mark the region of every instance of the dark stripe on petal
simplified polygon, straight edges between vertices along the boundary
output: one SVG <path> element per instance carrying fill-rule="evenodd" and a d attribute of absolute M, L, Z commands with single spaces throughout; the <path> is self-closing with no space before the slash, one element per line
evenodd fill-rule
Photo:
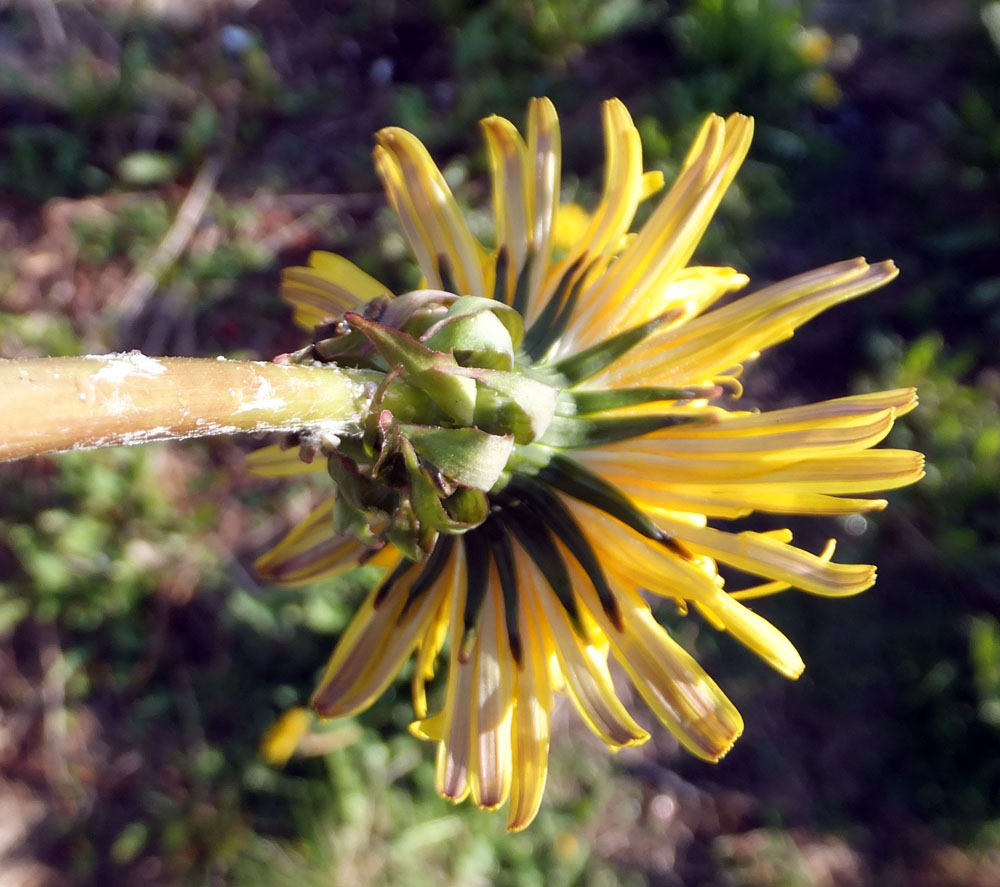
<path fill-rule="evenodd" d="M 546 304 L 526 335 L 523 348 L 532 360 L 537 360 L 544 355 L 559 334 L 555 329 L 557 320 L 565 311 L 565 307 L 575 305 L 581 288 L 584 276 L 580 271 L 586 256 L 580 256 L 566 271 Z M 561 323 L 564 330 L 568 318 Z"/>
<path fill-rule="evenodd" d="M 713 398 L 722 393 L 720 386 L 703 386 L 684 388 L 650 387 L 622 389 L 574 391 L 564 392 L 561 399 L 570 402 L 565 404 L 561 403 L 558 412 L 567 415 L 584 415 L 602 412 L 655 402 Z"/>
<path fill-rule="evenodd" d="M 509 304 L 508 299 L 508 280 L 510 272 L 510 266 L 509 253 L 505 245 L 501 245 L 498 249 L 495 264 L 495 281 L 494 286 L 493 299 L 504 304 Z"/>
<path fill-rule="evenodd" d="M 520 504 L 501 509 L 499 516 L 517 539 L 528 555 L 537 566 L 567 614 L 574 629 L 581 638 L 585 637 L 578 604 L 567 567 L 547 526 L 530 508 Z"/>
<path fill-rule="evenodd" d="M 489 578 L 490 552 L 482 530 L 474 530 L 462 536 L 465 547 L 467 572 L 467 586 L 463 619 L 463 632 L 458 661 L 465 663 L 472 652 L 472 647 L 477 635 L 479 619 L 488 586 Z"/>
<path fill-rule="evenodd" d="M 529 247 L 526 253 L 524 263 L 518 274 L 512 306 L 523 318 L 526 313 L 528 305 L 531 276 L 531 269 L 535 260 L 534 250 Z"/>
<path fill-rule="evenodd" d="M 620 631 L 624 628 L 621 612 L 616 598 L 607 581 L 599 561 L 581 527 L 559 498 L 544 484 L 535 479 L 517 478 L 510 486 L 516 486 L 516 494 L 555 534 L 567 548 L 587 574 L 597 593 L 603 609 L 614 626 Z"/>
<path fill-rule="evenodd" d="M 523 648 L 519 624 L 519 593 L 510 539 L 504 529 L 498 525 L 493 525 L 487 537 L 497 568 L 503 594 L 505 617 L 508 639 L 512 656 L 519 667 L 523 666 Z"/>
<path fill-rule="evenodd" d="M 383 581 L 376 592 L 373 602 L 373 607 L 377 608 L 383 604 L 397 581 L 407 572 L 416 565 L 414 561 L 404 556 Z"/>
<path fill-rule="evenodd" d="M 670 311 L 600 342 L 588 348 L 557 361 L 549 366 L 542 365 L 544 369 L 550 370 L 558 374 L 566 386 L 575 385 L 599 372 L 639 344 L 654 332 L 660 326 L 679 317 L 679 311 Z"/>
<path fill-rule="evenodd" d="M 542 358 L 552 345 L 556 343 L 566 330 L 577 308 L 579 297 L 583 290 L 586 276 L 589 270 L 588 266 L 576 279 L 556 318 L 551 324 L 540 348 L 537 353 L 538 358 Z"/>
<path fill-rule="evenodd" d="M 631 417 L 602 417 L 598 418 L 554 417 L 539 442 L 549 446 L 563 448 L 596 447 L 641 436 L 664 428 L 684 424 L 712 422 L 711 416 L 697 416 L 678 414 L 661 414 Z"/>
<path fill-rule="evenodd" d="M 451 554 L 454 544 L 454 536 L 442 534 L 428 557 L 420 574 L 411 585 L 405 602 L 399 617 L 400 621 L 404 618 L 411 606 L 416 600 L 430 589 L 439 577 Z"/>
<path fill-rule="evenodd" d="M 450 262 L 445 254 L 439 253 L 437 256 L 437 263 L 439 276 L 442 282 L 441 289 L 448 293 L 463 295 L 463 293 L 459 293 Z"/>
<path fill-rule="evenodd" d="M 635 505 L 615 487 L 571 458 L 554 452 L 547 465 L 539 470 L 536 478 L 611 515 L 644 536 L 663 545 L 686 560 L 692 560 L 693 556 L 680 542 L 660 528 Z"/>

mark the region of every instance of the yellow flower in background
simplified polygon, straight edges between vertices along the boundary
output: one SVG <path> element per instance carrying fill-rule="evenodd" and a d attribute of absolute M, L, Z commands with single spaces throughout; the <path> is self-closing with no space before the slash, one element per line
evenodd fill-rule
<path fill-rule="evenodd" d="M 259 752 L 261 757 L 269 764 L 279 767 L 285 765 L 299 747 L 302 740 L 310 730 L 312 715 L 306 708 L 294 707 L 284 712 L 266 733 L 261 742 Z"/>
<path fill-rule="evenodd" d="M 571 250 L 585 235 L 590 225 L 591 217 L 584 208 L 577 203 L 572 202 L 561 204 L 557 211 L 552 234 L 552 248 L 555 253 L 563 254 Z"/>
<path fill-rule="evenodd" d="M 819 71 L 811 74 L 806 81 L 806 88 L 809 95 L 816 103 L 826 108 L 833 108 L 840 104 L 843 95 L 839 85 L 833 75 L 826 71 Z"/>
<path fill-rule="evenodd" d="M 824 29 L 820 27 L 798 27 L 794 33 L 792 39 L 792 46 L 804 63 L 812 67 L 820 66 L 828 60 L 834 48 L 834 41 L 830 34 Z"/>
<path fill-rule="evenodd" d="M 414 734 L 437 744 L 437 789 L 444 797 L 493 809 L 509 801 L 508 828 L 521 829 L 536 815 L 545 785 L 553 696 L 565 693 L 589 727 L 613 749 L 638 744 L 649 737 L 615 693 L 608 661 L 618 662 L 648 706 L 690 752 L 709 762 L 722 758 L 742 731 L 742 718 L 717 685 L 655 619 L 647 598 L 665 599 L 730 633 L 791 679 L 804 667 L 791 641 L 743 602 L 790 588 L 833 598 L 856 594 L 874 583 L 874 566 L 832 563 L 833 542 L 819 555 L 794 547 L 790 531 L 731 532 L 714 525 L 755 512 L 838 515 L 882 509 L 886 501 L 866 494 L 908 484 L 922 477 L 922 456 L 904 450 L 871 450 L 916 402 L 912 389 L 860 395 L 768 412 L 739 411 L 714 403 L 727 391 L 739 395 L 741 366 L 822 311 L 886 283 L 897 274 L 891 262 L 846 261 L 822 267 L 713 308 L 749 280 L 735 269 L 687 264 L 749 148 L 753 121 L 741 115 L 707 118 L 674 181 L 638 232 L 629 233 L 637 204 L 663 180 L 643 172 L 639 135 L 623 105 L 614 99 L 602 106 L 607 163 L 601 200 L 592 214 L 573 213 L 574 237 L 555 244 L 560 188 L 560 130 L 552 103 L 540 98 L 529 106 L 526 137 L 498 116 L 482 121 L 491 163 L 496 244 L 488 248 L 473 238 L 441 173 L 415 136 L 394 127 L 378 133 L 375 165 L 425 279 L 420 291 L 392 297 L 386 287 L 341 257 L 320 253 L 285 273 L 283 294 L 301 324 L 316 328 L 316 342 L 296 359 L 335 362 L 371 373 L 372 405 L 363 427 L 336 439 L 298 439 L 302 453 L 269 446 L 249 458 L 254 471 L 273 476 L 326 469 L 337 490 L 256 564 L 263 578 L 285 585 L 316 581 L 366 562 L 384 572 L 338 643 L 311 703 L 323 718 L 355 714 L 373 703 L 414 653 Z M 762 584 L 733 591 L 725 585 L 720 566 L 759 576 Z M 444 660 L 443 686 L 426 692 Z"/>

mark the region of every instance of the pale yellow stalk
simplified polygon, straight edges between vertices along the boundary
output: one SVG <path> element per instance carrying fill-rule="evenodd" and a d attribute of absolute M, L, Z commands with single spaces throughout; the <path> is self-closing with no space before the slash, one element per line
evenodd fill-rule
<path fill-rule="evenodd" d="M 0 360 L 0 461 L 69 450 L 242 432 L 307 431 L 337 435 L 356 427 L 368 406 L 374 387 L 362 374 L 333 367 L 307 367 L 255 362 L 185 358 L 152 358 L 135 351 L 129 353 L 79 357 Z"/>

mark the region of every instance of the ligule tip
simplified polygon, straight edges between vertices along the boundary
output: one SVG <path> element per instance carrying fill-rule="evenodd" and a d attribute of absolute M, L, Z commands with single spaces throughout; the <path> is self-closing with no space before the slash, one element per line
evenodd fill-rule
<path fill-rule="evenodd" d="M 524 659 L 523 642 L 520 636 L 517 634 L 508 633 L 508 641 L 512 657 L 517 667 L 523 671 L 524 664 L 523 659 Z"/>
<path fill-rule="evenodd" d="M 690 563 L 695 563 L 698 559 L 682 542 L 675 537 L 656 526 L 656 540 L 666 548 L 686 561 Z"/>
<path fill-rule="evenodd" d="M 478 635 L 478 627 L 474 625 L 470 625 L 465 628 L 462 635 L 459 647 L 458 662 L 463 665 L 467 664 L 472 654 Z"/>
<path fill-rule="evenodd" d="M 604 611 L 613 626 L 617 631 L 622 632 L 625 630 L 625 626 L 621 610 L 616 598 L 612 595 L 601 595 L 601 603 Z"/>

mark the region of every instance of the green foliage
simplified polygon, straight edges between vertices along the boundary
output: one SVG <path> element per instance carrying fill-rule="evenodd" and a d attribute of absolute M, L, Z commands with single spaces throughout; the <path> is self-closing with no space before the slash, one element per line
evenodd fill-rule
<path fill-rule="evenodd" d="M 58 195 L 79 193 L 81 184 L 85 187 L 88 181 L 100 186 L 105 178 L 100 170 L 85 165 L 87 146 L 81 137 L 56 126 L 42 125 L 14 125 L 7 128 L 4 134 L 7 162 L 0 167 L 0 187 L 41 201 Z"/>
<path fill-rule="evenodd" d="M 220 135 L 219 116 L 216 106 L 233 71 L 219 62 L 206 69 L 201 92 L 193 92 L 185 83 L 186 72 L 174 46 L 136 19 L 123 29 L 117 65 L 111 71 L 101 55 L 81 40 L 55 61 L 43 86 L 24 76 L 17 66 L 0 62 L 0 82 L 17 102 L 35 104 L 25 123 L 14 123 L 0 129 L 0 146 L 6 159 L 0 166 L 0 188 L 38 202 L 62 195 L 74 196 L 102 192 L 117 185 L 144 186 L 173 181 L 191 171 L 207 150 L 218 143 Z M 254 54 L 249 51 L 236 67 L 245 80 L 248 99 L 274 88 L 274 75 L 265 76 L 253 65 Z M 158 123 L 155 146 L 144 128 L 155 115 L 165 118 Z"/>
<path fill-rule="evenodd" d="M 876 338 L 872 348 L 877 352 L 884 349 L 899 357 L 888 360 L 886 384 L 918 387 L 921 406 L 894 435 L 893 443 L 925 452 L 928 461 L 927 476 L 920 486 L 906 495 L 919 498 L 918 527 L 939 545 L 942 557 L 959 560 L 974 574 L 980 574 L 985 586 L 993 586 L 986 574 L 998 565 L 996 544 L 1000 538 L 1000 407 L 997 402 L 1000 382 L 994 371 L 984 371 L 972 385 L 963 380 L 975 363 L 971 353 L 948 354 L 940 334 L 926 334 L 900 353 L 896 343 Z"/>
<path fill-rule="evenodd" d="M 875 379 L 865 379 L 865 388 L 917 385 L 920 396 L 920 408 L 894 429 L 889 444 L 921 450 L 928 457 L 927 476 L 918 486 L 893 496 L 892 510 L 879 520 L 880 534 L 867 556 L 875 557 L 894 580 L 881 605 L 871 600 L 870 625 L 856 634 L 854 642 L 889 654 L 877 679 L 891 702 L 891 726 L 884 727 L 896 768 L 882 787 L 947 834 L 964 835 L 990 816 L 1000 795 L 1000 762 L 993 752 L 1000 727 L 1000 631 L 997 620 L 1000 604 L 995 579 L 1000 566 L 1000 387 L 993 369 L 965 381 L 976 361 L 971 353 L 949 353 L 941 336 L 932 332 L 904 348 L 895 339 L 873 335 L 870 350 L 882 369 Z M 863 655 L 853 662 L 854 680 L 865 680 L 862 669 L 874 667 Z"/>
<path fill-rule="evenodd" d="M 979 701 L 978 711 L 980 719 L 991 726 L 1000 729 L 1000 621 L 991 616 L 979 616 L 970 621 L 969 632 L 970 660 Z"/>
<path fill-rule="evenodd" d="M 75 631 L 99 630 L 108 620 L 134 612 L 140 601 L 165 580 L 169 572 L 187 560 L 189 568 L 211 571 L 211 560 L 194 555 L 175 508 L 158 487 L 154 456 L 149 450 L 114 449 L 91 454 L 73 453 L 55 463 L 53 474 L 35 473 L 7 491 L 0 533 L 18 566 L 15 581 L 7 584 L 4 595 L 5 606 L 16 609 L 42 623 L 56 623 Z M 145 540 L 158 539 L 156 548 Z"/>
<path fill-rule="evenodd" d="M 171 222 L 171 211 L 166 202 L 158 197 L 153 196 L 126 203 L 117 212 L 93 219 L 79 219 L 73 225 L 73 233 L 82 258 L 95 265 L 105 264 L 115 258 L 124 257 L 137 264 L 147 259 L 168 230 Z"/>
<path fill-rule="evenodd" d="M 387 883 L 417 887 L 439 884 L 461 885 L 483 881 L 499 885 L 596 885 L 620 883 L 612 867 L 594 855 L 577 837 L 586 820 L 604 804 L 626 803 L 610 796 L 608 782 L 585 785 L 579 772 L 562 784 L 561 811 L 544 809 L 528 833 L 506 835 L 502 817 L 464 811 L 438 798 L 433 789 L 433 766 L 424 747 L 404 735 L 382 740 L 375 732 L 358 730 L 350 745 L 326 760 L 325 780 L 317 768 L 309 768 L 313 778 L 306 780 L 301 765 L 268 780 L 261 791 L 297 797 L 292 812 L 299 836 L 295 842 L 258 837 L 250 841 L 233 869 L 232 883 L 239 885 L 349 885 L 361 883 Z M 565 750 L 563 770 L 570 771 L 570 749 Z M 557 773 L 554 778 L 562 782 L 565 775 Z"/>

